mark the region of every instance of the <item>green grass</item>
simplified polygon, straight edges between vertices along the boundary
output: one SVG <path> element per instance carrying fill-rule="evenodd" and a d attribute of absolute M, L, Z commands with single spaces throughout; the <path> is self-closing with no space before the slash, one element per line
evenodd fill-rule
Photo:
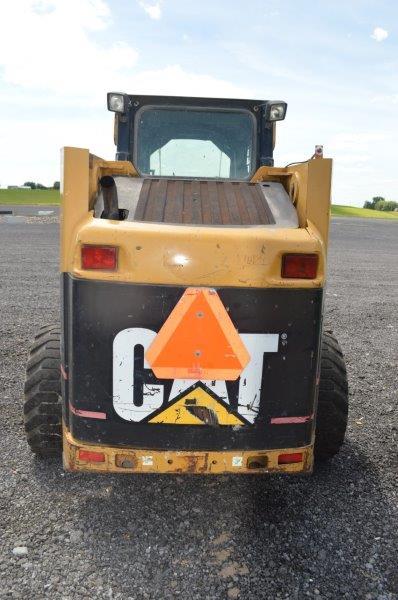
<path fill-rule="evenodd" d="M 339 205 L 332 205 L 331 210 L 332 216 L 359 217 L 365 218 L 388 219 L 398 219 L 398 212 L 388 212 L 349 206 Z"/>
<path fill-rule="evenodd" d="M 30 205 L 28 204 L 37 205 L 58 205 L 60 202 L 60 195 L 59 190 L 50 189 L 46 190 L 4 189 L 0 189 L 0 205 Z"/>
<path fill-rule="evenodd" d="M 49 189 L 48 190 L 0 189 L 0 204 L 7 205 L 7 204 L 24 205 L 32 204 L 33 205 L 58 205 L 60 202 L 60 195 L 58 190 Z M 390 212 L 378 211 L 356 207 L 337 205 L 332 205 L 331 210 L 332 216 L 359 217 L 366 218 L 389 219 L 398 219 L 398 212 Z"/>

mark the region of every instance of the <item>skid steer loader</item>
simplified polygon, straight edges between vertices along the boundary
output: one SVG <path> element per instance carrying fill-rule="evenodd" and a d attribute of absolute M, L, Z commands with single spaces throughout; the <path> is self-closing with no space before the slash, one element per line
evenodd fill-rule
<path fill-rule="evenodd" d="M 318 147 L 312 159 L 281 168 L 272 166 L 276 122 L 285 119 L 286 102 L 109 94 L 107 108 L 115 114 L 116 161 L 106 161 L 80 148 L 64 148 L 62 158 L 61 265 L 61 324 L 43 326 L 32 345 L 27 370 L 24 411 L 27 440 L 33 452 L 42 457 L 62 452 L 66 470 L 129 473 L 310 473 L 315 459 L 331 458 L 343 443 L 347 421 L 348 397 L 345 365 L 339 344 L 330 332 L 322 331 L 323 302 L 330 207 L 331 163 Z"/>

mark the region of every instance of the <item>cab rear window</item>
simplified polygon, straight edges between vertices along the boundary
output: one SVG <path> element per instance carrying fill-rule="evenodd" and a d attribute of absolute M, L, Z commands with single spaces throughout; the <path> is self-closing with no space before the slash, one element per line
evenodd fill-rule
<path fill-rule="evenodd" d="M 149 107 L 137 112 L 136 131 L 135 162 L 141 174 L 154 176 L 232 179 L 248 179 L 254 168 L 254 131 L 255 123 L 251 114 L 243 110 L 236 110 L 154 107 Z"/>

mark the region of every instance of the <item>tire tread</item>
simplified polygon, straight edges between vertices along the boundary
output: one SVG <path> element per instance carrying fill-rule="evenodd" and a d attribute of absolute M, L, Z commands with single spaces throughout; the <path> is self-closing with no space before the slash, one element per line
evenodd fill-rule
<path fill-rule="evenodd" d="M 344 441 L 348 417 L 348 386 L 346 368 L 343 354 L 337 340 L 331 332 L 325 331 L 322 337 L 320 381 L 319 390 L 314 454 L 317 461 L 330 459 L 339 451 Z"/>
<path fill-rule="evenodd" d="M 37 455 L 43 457 L 56 456 L 60 454 L 62 447 L 62 412 L 60 360 L 60 328 L 56 325 L 47 325 L 40 328 L 30 349 L 29 358 L 27 362 L 24 390 L 24 422 L 27 441 L 32 451 Z"/>

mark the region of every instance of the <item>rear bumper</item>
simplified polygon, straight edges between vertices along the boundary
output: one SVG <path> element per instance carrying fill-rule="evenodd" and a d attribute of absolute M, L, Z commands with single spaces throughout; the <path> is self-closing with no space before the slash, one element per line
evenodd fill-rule
<path fill-rule="evenodd" d="M 65 425 L 63 431 L 63 458 L 64 468 L 68 471 L 77 471 L 115 473 L 219 474 L 225 473 L 242 474 L 282 473 L 311 474 L 313 467 L 313 444 L 299 448 L 291 448 L 272 450 L 194 451 L 156 450 L 138 448 L 121 448 L 98 445 L 91 445 L 74 439 Z M 282 464 L 278 462 L 282 454 L 297 455 L 302 454 L 301 461 Z M 95 453 L 96 459 L 101 458 L 101 462 L 97 462 L 88 458 L 81 460 L 80 455 L 81 450 L 86 453 Z"/>

